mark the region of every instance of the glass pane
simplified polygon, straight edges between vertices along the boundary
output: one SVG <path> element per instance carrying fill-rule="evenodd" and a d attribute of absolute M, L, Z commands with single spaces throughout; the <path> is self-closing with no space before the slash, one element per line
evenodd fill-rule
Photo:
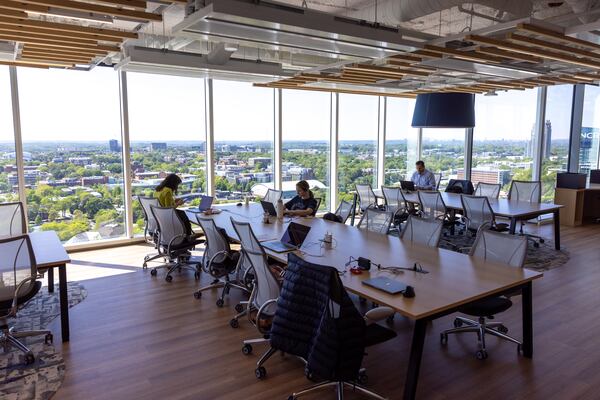
<path fill-rule="evenodd" d="M 121 134 L 118 75 L 113 69 L 98 67 L 90 71 L 23 68 L 18 68 L 18 76 L 24 156 L 24 162 L 29 224 L 32 230 L 56 230 L 62 241 L 69 244 L 123 236 L 125 231 L 124 216 L 122 153 L 116 150 L 114 140 L 119 147 Z"/>
<path fill-rule="evenodd" d="M 411 127 L 412 117 L 416 100 L 411 99 L 393 98 L 387 98 L 386 123 L 385 162 L 385 185 L 398 185 L 400 180 L 411 179 L 407 176 L 407 171 L 413 171 L 416 160 L 416 140 L 418 133 L 418 129 Z M 409 146 L 409 143 L 415 145 Z"/>
<path fill-rule="evenodd" d="M 599 160 L 600 148 L 600 88 L 596 86 L 586 85 L 585 89 L 581 137 L 580 146 L 579 171 L 589 174 L 589 170 L 600 168 Z"/>
<path fill-rule="evenodd" d="M 557 172 L 565 172 L 568 168 L 568 161 L 569 145 L 573 91 L 573 85 L 560 85 L 558 86 L 549 86 L 547 92 L 544 133 L 542 148 L 542 171 L 541 175 L 542 187 L 542 202 L 553 202 Z"/>
<path fill-rule="evenodd" d="M 222 202 L 236 202 L 241 200 L 244 193 L 251 193 L 259 197 L 264 196 L 268 188 L 273 188 L 274 106 L 274 89 L 253 87 L 251 83 L 227 81 L 213 81 L 215 161 L 215 186 L 217 201 Z"/>
<path fill-rule="evenodd" d="M 450 179 L 456 179 L 461 171 L 459 170 L 464 170 L 464 155 L 465 129 L 454 129 L 424 128 L 422 138 L 422 159 L 425 163 L 425 168 L 434 173 L 441 173 L 442 177 L 439 187 L 440 191 L 444 189 Z M 412 165 L 411 175 L 415 170 L 415 166 Z"/>
<path fill-rule="evenodd" d="M 532 176 L 533 152 L 535 145 L 533 141 L 535 130 L 537 103 L 537 89 L 529 89 L 522 91 L 515 91 L 499 92 L 497 96 L 476 95 L 475 109 L 476 115 L 476 125 L 474 129 L 472 169 L 471 178 L 474 185 L 480 182 L 499 184 L 503 186 L 499 197 L 506 197 L 511 179 L 522 180 L 531 180 Z M 464 172 L 459 170 L 459 177 L 464 177 Z"/>
<path fill-rule="evenodd" d="M 315 196 L 321 198 L 320 210 L 329 210 L 329 167 L 331 104 L 331 94 L 327 93 L 292 90 L 284 90 L 282 100 L 282 120 L 283 124 L 282 147 L 282 186 L 284 198 L 292 198 L 295 194 L 295 183 L 303 179 L 308 181 Z"/>
<path fill-rule="evenodd" d="M 13 126 L 12 111 L 11 94 L 9 72 L 9 67 L 5 66 L 0 66 L 0 93 L 3 93 L 0 97 L 0 202 L 18 201 L 18 188 Z"/>
<path fill-rule="evenodd" d="M 378 127 L 378 96 L 340 94 L 339 99 L 338 168 L 338 186 L 339 200 L 352 200 L 352 195 L 348 193 L 354 190 L 357 183 L 370 184 L 375 188 L 377 177 L 377 149 Z"/>
<path fill-rule="evenodd" d="M 206 192 L 206 174 L 205 151 L 206 134 L 205 113 L 205 80 L 199 78 L 137 73 L 127 73 L 128 90 L 132 179 L 132 195 L 154 196 L 154 189 L 163 178 L 170 173 L 176 173 L 183 179 L 176 195 L 187 199 L 186 205 L 199 205 L 199 195 Z M 144 225 L 143 214 L 139 201 L 133 200 L 134 234 L 143 235 Z"/>

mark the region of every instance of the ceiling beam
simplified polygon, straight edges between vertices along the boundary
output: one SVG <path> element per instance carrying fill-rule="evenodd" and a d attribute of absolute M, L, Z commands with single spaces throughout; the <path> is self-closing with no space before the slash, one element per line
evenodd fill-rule
<path fill-rule="evenodd" d="M 114 41 L 113 39 L 121 40 L 126 39 L 136 39 L 140 36 L 136 33 L 116 30 L 98 28 L 94 28 L 62 23 L 57 23 L 45 21 L 27 19 L 27 16 L 24 12 L 25 18 L 8 17 L 4 15 L 5 11 L 0 9 L 0 23 L 6 25 L 44 29 L 67 34 L 68 33 L 88 35 L 92 35 L 99 40 Z"/>

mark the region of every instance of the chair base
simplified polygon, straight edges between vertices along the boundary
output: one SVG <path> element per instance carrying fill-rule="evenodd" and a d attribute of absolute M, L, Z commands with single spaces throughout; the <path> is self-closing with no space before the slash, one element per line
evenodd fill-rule
<path fill-rule="evenodd" d="M 145 256 L 144 259 L 143 265 L 143 269 L 147 269 L 148 268 L 147 263 L 155 260 L 161 258 L 165 261 L 163 262 L 168 262 L 168 258 L 167 255 L 160 253 L 150 253 Z"/>
<path fill-rule="evenodd" d="M 11 347 L 18 349 L 25 354 L 25 359 L 27 364 L 31 364 L 35 361 L 35 357 L 32 351 L 23 343 L 19 339 L 36 336 L 45 335 L 45 343 L 52 343 L 53 339 L 51 331 L 47 330 L 41 330 L 17 332 L 14 328 L 4 329 L 0 332 L 0 344 L 3 348 L 4 352 L 7 353 Z"/>
<path fill-rule="evenodd" d="M 219 279 L 215 279 L 212 283 L 201 288 L 194 292 L 194 297 L 200 300 L 202 292 L 213 289 L 223 288 L 216 303 L 218 307 L 222 307 L 224 304 L 224 299 L 226 295 L 228 295 L 231 289 L 236 289 L 241 291 L 244 293 L 249 294 L 248 289 L 244 286 L 236 281 L 231 281 L 228 277 L 223 280 Z M 236 305 L 236 312 L 238 308 Z M 244 313 L 241 315 L 245 315 L 245 311 Z"/>
<path fill-rule="evenodd" d="M 336 388 L 337 400 L 344 400 L 344 388 L 345 386 L 359 392 L 369 398 L 380 400 L 385 400 L 387 399 L 374 392 L 360 385 L 356 384 L 352 382 L 340 381 L 326 381 L 313 386 L 298 392 L 293 393 L 292 395 L 288 397 L 288 400 L 295 400 L 304 395 L 323 389 L 323 388 L 334 387 Z"/>
<path fill-rule="evenodd" d="M 508 330 L 501 322 L 490 322 L 484 317 L 479 317 L 479 320 L 477 321 L 462 317 L 457 317 L 454 322 L 455 328 L 443 331 L 440 336 L 442 344 L 446 344 L 448 335 L 457 333 L 472 332 L 477 333 L 479 345 L 479 350 L 475 353 L 478 359 L 487 359 L 487 353 L 485 341 L 485 335 L 488 334 L 514 343 L 518 345 L 518 351 L 520 352 L 522 346 L 521 342 L 507 334 Z"/>
<path fill-rule="evenodd" d="M 200 263 L 190 263 L 189 261 L 190 257 L 185 258 L 180 256 L 175 259 L 170 259 L 170 262 L 165 264 L 154 267 L 150 271 L 152 276 L 156 276 L 159 269 L 168 269 L 165 279 L 168 283 L 172 281 L 172 273 L 176 270 L 186 269 L 190 270 L 194 272 L 194 276 L 196 280 L 200 280 L 200 274 L 201 270 Z"/>

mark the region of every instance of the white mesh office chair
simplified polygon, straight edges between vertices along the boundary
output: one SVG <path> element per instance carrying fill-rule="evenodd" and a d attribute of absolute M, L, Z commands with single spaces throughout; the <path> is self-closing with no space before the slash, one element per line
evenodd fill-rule
<path fill-rule="evenodd" d="M 31 350 L 19 340 L 33 336 L 45 335 L 45 343 L 51 343 L 53 338 L 50 330 L 15 331 L 13 327 L 9 327 L 9 320 L 17 317 L 18 311 L 22 307 L 38 293 L 42 285 L 38 278 L 37 265 L 29 237 L 25 235 L 20 235 L 0 239 L 0 279 L 0 344 L 7 352 L 9 347 L 17 348 L 25 354 L 25 360 L 28 365 L 35 361 L 35 357 Z"/>
<path fill-rule="evenodd" d="M 345 224 L 350 216 L 355 206 L 353 203 L 343 200 L 342 200 L 339 205 L 335 212 L 335 215 L 339 216 L 341 219 L 341 223 Z"/>
<path fill-rule="evenodd" d="M 442 173 L 433 173 L 435 181 L 436 187 L 435 185 L 435 190 L 439 190 L 440 185 L 442 178 Z"/>
<path fill-rule="evenodd" d="M 393 218 L 393 213 L 389 211 L 381 210 L 374 208 L 365 209 L 361 218 L 357 226 L 357 228 L 366 230 L 370 232 L 385 234 L 389 232 Z"/>
<path fill-rule="evenodd" d="M 160 205 L 157 198 L 149 197 L 137 196 L 137 199 L 141 206 L 144 217 L 144 221 L 145 225 L 144 230 L 144 240 L 148 243 L 153 245 L 158 252 L 147 254 L 144 258 L 143 269 L 147 269 L 147 263 L 162 257 L 166 262 L 167 257 L 158 250 L 158 240 L 159 236 L 158 225 L 154 216 L 151 211 L 151 206 L 159 207 Z"/>
<path fill-rule="evenodd" d="M 322 200 L 321 198 L 317 197 L 314 198 L 317 203 L 316 207 L 311 215 L 311 216 L 315 216 L 317 213 L 320 207 Z"/>
<path fill-rule="evenodd" d="M 479 182 L 476 186 L 474 193 L 475 196 L 485 196 L 494 199 L 498 199 L 501 188 L 501 184 L 494 184 Z"/>
<path fill-rule="evenodd" d="M 9 236 L 25 234 L 26 232 L 26 220 L 22 202 L 9 202 L 7 203 L 0 203 L 0 236 Z"/>
<path fill-rule="evenodd" d="M 160 252 L 168 258 L 169 263 L 152 268 L 151 275 L 156 277 L 158 269 L 168 269 L 165 279 L 168 283 L 172 281 L 172 272 L 177 269 L 185 268 L 193 271 L 196 280 L 200 279 L 200 268 L 197 263 L 191 263 L 191 257 L 189 251 L 195 248 L 195 246 L 205 241 L 195 237 L 186 235 L 186 226 L 177 213 L 175 208 L 167 207 L 157 207 L 153 205 L 149 207 L 157 222 L 159 232 L 158 247 Z"/>
<path fill-rule="evenodd" d="M 363 212 L 370 207 L 377 207 L 377 198 L 370 184 L 356 184 L 355 188 L 358 195 L 358 203 L 360 211 Z"/>
<path fill-rule="evenodd" d="M 409 212 L 409 208 L 405 198 L 400 187 L 382 186 L 382 191 L 385 203 L 385 209 L 393 213 L 393 218 L 392 223 L 399 231 L 401 223 L 405 221 L 408 216 Z"/>
<path fill-rule="evenodd" d="M 462 317 L 457 317 L 454 322 L 455 328 L 447 330 L 441 333 L 441 343 L 446 345 L 449 334 L 468 332 L 474 332 L 478 333 L 479 347 L 475 355 L 479 360 L 488 358 L 485 341 L 485 335 L 489 334 L 512 342 L 518 345 L 518 350 L 521 350 L 521 342 L 507 334 L 508 330 L 501 322 L 489 322 L 488 319 L 493 319 L 494 315 L 505 311 L 512 306 L 511 300 L 505 296 L 499 296 L 478 301 L 459 308 L 459 312 L 469 315 L 478 317 L 478 321 Z M 507 235 L 481 228 L 469 256 L 496 263 L 500 263 L 519 268 L 523 267 L 527 250 L 527 239 L 523 236 Z"/>
<path fill-rule="evenodd" d="M 277 300 L 280 294 L 281 288 L 281 283 L 273 270 L 282 271 L 268 264 L 267 255 L 254 234 L 250 224 L 245 222 L 239 222 L 231 218 L 231 222 L 240 240 L 242 251 L 254 272 L 254 282 L 253 289 L 250 295 L 249 308 L 256 310 L 256 315 L 250 311 L 247 314 L 250 321 L 257 329 L 262 338 L 244 340 L 242 350 L 243 354 L 247 355 L 252 353 L 252 345 L 263 343 L 269 344 L 269 334 L 270 324 L 275 313 Z M 257 378 L 261 379 L 266 376 L 266 371 L 262 364 L 275 352 L 271 349 L 259 359 L 255 372 Z"/>
<path fill-rule="evenodd" d="M 463 211 L 463 217 L 465 221 L 465 233 L 470 233 L 475 235 L 483 225 L 489 225 L 490 229 L 500 232 L 508 231 L 508 224 L 502 223 L 497 223 L 494 213 L 489 203 L 488 197 L 484 196 L 475 196 L 461 195 L 461 200 Z"/>
<path fill-rule="evenodd" d="M 400 235 L 400 240 L 407 243 L 414 243 L 425 246 L 432 247 L 438 247 L 442 233 L 443 223 L 441 220 L 424 219 L 410 214 Z"/>
<path fill-rule="evenodd" d="M 541 203 L 541 181 L 519 181 L 513 180 L 511 183 L 508 196 L 508 200 L 515 201 L 534 203 Z M 526 222 L 522 220 L 520 224 L 519 234 L 526 237 L 533 242 L 534 247 L 539 247 L 539 244 L 545 241 L 541 236 L 530 234 L 524 234 L 523 228 Z"/>
<path fill-rule="evenodd" d="M 268 189 L 263 201 L 269 202 L 275 205 L 277 204 L 278 200 L 282 199 L 282 194 L 283 192 L 279 190 L 269 189 Z"/>
<path fill-rule="evenodd" d="M 448 210 L 442 197 L 439 191 L 418 191 L 419 205 L 419 211 L 422 217 L 426 219 L 439 219 L 443 221 L 448 221 L 449 219 Z"/>

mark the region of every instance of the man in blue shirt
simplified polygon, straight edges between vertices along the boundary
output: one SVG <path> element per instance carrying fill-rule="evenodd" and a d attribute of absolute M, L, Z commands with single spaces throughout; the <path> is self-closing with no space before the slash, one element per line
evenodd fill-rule
<path fill-rule="evenodd" d="M 425 168 L 425 165 L 423 161 L 420 160 L 416 162 L 416 171 L 412 174 L 411 180 L 414 184 L 416 189 L 435 190 L 436 186 L 436 183 L 434 174 Z"/>

